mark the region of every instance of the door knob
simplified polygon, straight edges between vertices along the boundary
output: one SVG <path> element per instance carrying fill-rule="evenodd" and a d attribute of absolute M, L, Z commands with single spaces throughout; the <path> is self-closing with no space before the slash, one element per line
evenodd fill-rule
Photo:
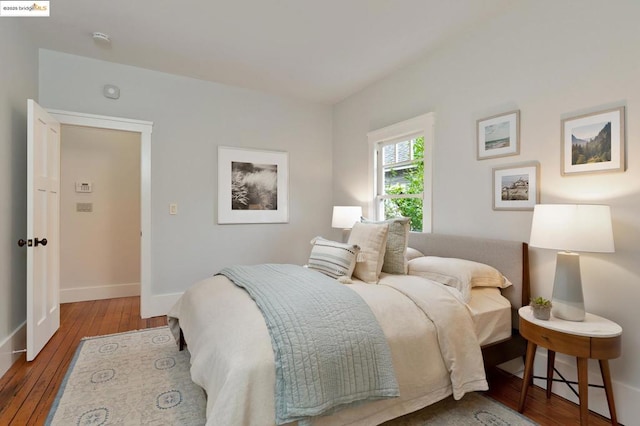
<path fill-rule="evenodd" d="M 46 246 L 48 242 L 46 238 L 44 238 L 41 240 L 40 240 L 37 238 L 35 238 L 34 241 L 34 246 L 36 246 L 41 245 Z"/>
<path fill-rule="evenodd" d="M 19 239 L 17 243 L 19 247 L 22 247 L 26 245 L 27 243 L 28 242 L 23 239 Z"/>

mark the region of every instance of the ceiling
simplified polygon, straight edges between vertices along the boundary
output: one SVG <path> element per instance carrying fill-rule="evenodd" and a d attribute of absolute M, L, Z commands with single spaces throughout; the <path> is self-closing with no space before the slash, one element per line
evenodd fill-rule
<path fill-rule="evenodd" d="M 506 11 L 513 2 L 509 0 L 189 0 L 178 1 L 109 0 L 66 0 L 50 2 L 50 17 L 29 19 L 22 21 L 38 47 L 246 88 L 332 105 L 415 60 L 481 22 Z M 107 33 L 111 39 L 110 45 L 97 44 L 90 35 L 94 32 Z"/>

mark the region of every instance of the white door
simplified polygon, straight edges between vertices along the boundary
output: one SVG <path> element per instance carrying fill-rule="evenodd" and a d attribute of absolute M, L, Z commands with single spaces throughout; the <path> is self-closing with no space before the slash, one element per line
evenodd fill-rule
<path fill-rule="evenodd" d="M 33 100 L 28 99 L 27 161 L 27 338 L 27 361 L 33 360 L 57 330 L 60 324 L 59 285 L 59 218 L 60 144 L 60 124 Z"/>

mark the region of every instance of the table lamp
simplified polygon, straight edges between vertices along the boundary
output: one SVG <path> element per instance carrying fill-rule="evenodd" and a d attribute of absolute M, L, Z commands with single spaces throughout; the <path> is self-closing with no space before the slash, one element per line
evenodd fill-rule
<path fill-rule="evenodd" d="M 610 207 L 605 205 L 561 204 L 541 204 L 534 207 L 532 225 L 529 246 L 534 247 L 561 250 L 557 254 L 555 276 L 552 297 L 552 316 L 571 321 L 584 321 L 585 313 L 578 252 L 614 252 L 614 245 Z"/>
<path fill-rule="evenodd" d="M 345 239 L 345 235 L 353 226 L 357 222 L 361 221 L 362 211 L 362 206 L 333 206 L 332 225 L 333 228 L 339 228 L 343 229 L 343 236 L 342 234 L 343 242 Z"/>

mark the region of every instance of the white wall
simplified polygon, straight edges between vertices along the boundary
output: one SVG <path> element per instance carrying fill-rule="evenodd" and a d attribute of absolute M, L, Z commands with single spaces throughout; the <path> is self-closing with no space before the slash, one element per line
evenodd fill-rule
<path fill-rule="evenodd" d="M 151 286 L 154 295 L 178 294 L 197 281 L 215 273 L 224 266 L 235 263 L 286 262 L 304 263 L 309 255 L 311 237 L 330 232 L 332 198 L 331 107 L 264 94 L 259 92 L 45 50 L 40 50 L 40 104 L 49 108 L 145 120 L 154 122 L 151 146 L 152 247 Z M 220 225 L 216 224 L 217 206 L 217 149 L 218 145 L 288 151 L 290 167 L 290 224 Z M 119 101 L 102 97 L 102 86 L 107 83 L 119 86 L 122 92 Z M 169 216 L 169 203 L 178 203 L 178 215 Z"/>
<path fill-rule="evenodd" d="M 37 50 L 30 42 L 27 35 L 21 30 L 19 19 L 3 18 L 0 27 L 0 56 L 2 63 L 0 67 L 0 202 L 2 209 L 0 222 L 0 377 L 17 357 L 10 355 L 13 350 L 24 349 L 24 323 L 26 316 L 26 248 L 19 248 L 16 243 L 19 238 L 26 238 L 26 148 L 27 98 L 37 99 L 38 81 L 38 61 Z"/>
<path fill-rule="evenodd" d="M 582 273 L 587 310 L 619 322 L 624 328 L 622 357 L 611 362 L 619 419 L 628 425 L 640 418 L 640 334 L 636 331 L 640 318 L 637 307 L 640 296 L 640 132 L 640 84 L 637 76 L 640 65 L 640 28 L 637 24 L 640 2 L 632 0 L 564 2 L 538 0 L 518 2 L 508 13 L 470 31 L 426 57 L 334 106 L 333 139 L 334 200 L 337 204 L 368 203 L 370 191 L 367 185 L 367 132 L 428 112 L 435 112 L 433 232 L 483 236 L 528 241 L 532 212 L 492 211 L 492 168 L 535 160 L 541 163 L 541 199 L 543 203 L 566 202 L 589 202 L 610 204 L 612 208 L 616 254 L 582 254 Z M 627 171 L 622 173 L 562 177 L 560 173 L 560 122 L 563 118 L 618 105 L 627 106 Z M 475 124 L 477 119 L 516 109 L 521 110 L 521 155 L 476 161 Z M 555 254 L 548 250 L 531 249 L 532 295 L 551 296 Z M 606 402 L 600 390 L 591 389 L 592 406 L 607 415 Z M 559 357 L 558 362 L 565 365 L 567 375 L 575 377 L 574 359 Z M 555 385 L 554 390 L 564 392 L 564 385 Z"/>
<path fill-rule="evenodd" d="M 61 249 L 60 256 L 60 286 L 62 303 L 134 295 L 140 294 L 140 134 L 131 132 L 63 125 L 61 131 L 61 195 L 60 218 Z M 92 193 L 76 192 L 75 182 L 88 181 L 92 183 Z M 77 203 L 92 203 L 92 212 L 79 212 L 76 207 Z"/>

